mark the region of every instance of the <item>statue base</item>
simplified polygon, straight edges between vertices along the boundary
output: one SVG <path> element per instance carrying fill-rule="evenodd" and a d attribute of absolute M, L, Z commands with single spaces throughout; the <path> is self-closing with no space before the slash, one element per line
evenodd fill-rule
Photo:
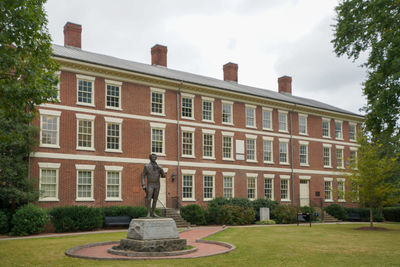
<path fill-rule="evenodd" d="M 130 250 L 140 252 L 160 252 L 186 250 L 186 240 L 177 238 L 178 239 L 163 239 L 143 240 L 125 239 L 121 239 L 119 248 L 123 250 Z"/>

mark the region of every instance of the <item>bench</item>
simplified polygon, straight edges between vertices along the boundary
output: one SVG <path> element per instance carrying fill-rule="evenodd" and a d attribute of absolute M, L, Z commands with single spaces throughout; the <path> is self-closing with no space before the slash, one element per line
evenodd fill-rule
<path fill-rule="evenodd" d="M 359 214 L 357 213 L 348 213 L 347 216 L 349 221 L 361 221 L 361 218 Z"/>
<path fill-rule="evenodd" d="M 311 226 L 311 214 L 307 213 L 298 213 L 297 216 L 297 225 L 298 227 L 299 223 L 304 222 L 309 222 L 310 224 L 310 228 Z"/>
<path fill-rule="evenodd" d="M 113 226 L 129 226 L 131 219 L 131 217 L 127 216 L 105 216 L 104 221 L 104 226 L 108 227 Z"/>

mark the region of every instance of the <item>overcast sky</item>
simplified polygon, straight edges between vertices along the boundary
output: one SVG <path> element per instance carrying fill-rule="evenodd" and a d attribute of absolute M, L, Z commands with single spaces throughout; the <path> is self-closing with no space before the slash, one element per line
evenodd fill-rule
<path fill-rule="evenodd" d="M 82 24 L 82 49 L 143 63 L 151 64 L 150 49 L 155 43 L 168 46 L 168 68 L 223 79 L 222 65 L 228 62 L 233 62 L 239 64 L 238 79 L 241 84 L 277 91 L 277 78 L 284 75 L 292 76 L 292 95 L 315 99 L 356 113 L 365 103 L 365 99 L 362 95 L 362 83 L 365 78 L 365 69 L 358 67 L 362 62 L 353 62 L 345 57 L 337 58 L 330 42 L 333 37 L 332 25 L 335 21 L 334 7 L 338 4 L 338 0 L 170 0 L 95 0 L 49 0 L 45 6 L 49 22 L 48 27 L 54 43 L 63 45 L 63 27 L 67 21 Z"/>

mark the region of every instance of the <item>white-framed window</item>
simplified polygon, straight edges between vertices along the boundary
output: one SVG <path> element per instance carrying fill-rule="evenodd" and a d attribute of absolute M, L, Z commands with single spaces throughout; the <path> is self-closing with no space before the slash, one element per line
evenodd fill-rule
<path fill-rule="evenodd" d="M 151 87 L 150 94 L 151 114 L 154 115 L 165 116 L 165 90 L 163 89 L 155 88 Z"/>
<path fill-rule="evenodd" d="M 57 91 L 57 95 L 56 99 L 60 102 L 61 102 L 60 96 L 60 92 L 61 76 L 61 71 L 56 71 L 55 74 L 57 77 L 58 78 L 58 82 L 56 86 Z"/>
<path fill-rule="evenodd" d="M 338 139 L 342 140 L 343 139 L 343 135 L 342 126 L 343 122 L 341 121 L 335 120 L 335 138 Z"/>
<path fill-rule="evenodd" d="M 345 179 L 343 178 L 337 178 L 337 184 L 338 200 L 340 202 L 345 202 Z"/>
<path fill-rule="evenodd" d="M 40 114 L 40 146 L 43 147 L 59 148 L 59 133 L 60 129 L 59 125 L 61 113 L 60 111 L 48 110 L 41 109 L 39 110 Z"/>
<path fill-rule="evenodd" d="M 355 147 L 350 147 L 350 161 L 354 162 L 352 161 L 354 161 L 357 166 L 357 148 Z"/>
<path fill-rule="evenodd" d="M 121 92 L 122 82 L 109 80 L 105 80 L 105 85 L 106 97 L 105 101 L 106 105 L 106 108 L 109 109 L 122 110 L 121 97 Z"/>
<path fill-rule="evenodd" d="M 272 124 L 272 109 L 270 108 L 263 107 L 262 110 L 262 124 L 263 130 L 271 130 L 273 129 Z"/>
<path fill-rule="evenodd" d="M 122 123 L 123 119 L 110 117 L 105 117 L 106 129 L 106 151 L 109 152 L 122 152 Z"/>
<path fill-rule="evenodd" d="M 257 156 L 256 158 L 257 153 L 256 148 L 256 142 L 257 136 L 255 135 L 250 135 L 246 134 L 246 160 L 249 162 L 256 162 L 257 160 Z"/>
<path fill-rule="evenodd" d="M 330 168 L 332 167 L 331 160 L 331 145 L 329 144 L 323 144 L 323 164 L 325 168 Z"/>
<path fill-rule="evenodd" d="M 203 200 L 205 201 L 212 200 L 215 196 L 215 176 L 216 172 L 214 171 L 203 171 Z"/>
<path fill-rule="evenodd" d="M 233 159 L 233 141 L 234 133 L 230 132 L 222 132 L 222 159 L 224 160 L 228 160 L 232 161 Z"/>
<path fill-rule="evenodd" d="M 263 136 L 263 159 L 264 163 L 274 163 L 273 158 L 273 137 L 269 137 Z"/>
<path fill-rule="evenodd" d="M 256 128 L 256 106 L 252 105 L 245 104 L 247 105 L 245 105 L 246 127 L 252 128 Z"/>
<path fill-rule="evenodd" d="M 181 127 L 182 133 L 181 132 L 182 142 L 182 157 L 185 157 L 194 158 L 194 152 L 195 142 L 194 138 L 195 128 L 189 127 Z"/>
<path fill-rule="evenodd" d="M 289 164 L 289 158 L 288 147 L 289 139 L 287 139 L 279 138 L 279 163 L 282 164 L 286 165 Z"/>
<path fill-rule="evenodd" d="M 182 200 L 185 201 L 195 201 L 195 187 L 194 178 L 196 171 L 194 170 L 182 170 Z"/>
<path fill-rule="evenodd" d="M 202 129 L 203 135 L 203 158 L 208 159 L 215 159 L 214 148 L 214 140 L 215 130 Z"/>
<path fill-rule="evenodd" d="M 183 118 L 190 119 L 194 119 L 194 95 L 185 93 L 181 93 L 181 117 Z"/>
<path fill-rule="evenodd" d="M 77 124 L 77 145 L 76 149 L 79 150 L 85 150 L 94 151 L 94 125 L 95 117 L 94 115 L 80 114 L 76 114 Z"/>
<path fill-rule="evenodd" d="M 76 164 L 77 178 L 76 199 L 76 201 L 94 201 L 94 175 L 95 165 Z"/>
<path fill-rule="evenodd" d="M 165 156 L 166 153 L 165 148 L 165 129 L 166 125 L 165 124 L 155 123 L 150 123 L 151 131 L 151 153 L 153 153 L 160 156 Z"/>
<path fill-rule="evenodd" d="M 332 184 L 333 178 L 324 178 L 324 198 L 325 202 L 332 202 L 333 200 L 332 188 Z"/>
<path fill-rule="evenodd" d="M 289 182 L 290 180 L 290 176 L 286 175 L 280 175 L 280 185 L 281 201 L 290 201 L 290 186 Z"/>
<path fill-rule="evenodd" d="M 302 135 L 308 135 L 307 124 L 307 120 L 308 116 L 305 114 L 299 114 L 298 122 L 299 124 L 299 134 Z"/>
<path fill-rule="evenodd" d="M 77 74 L 76 76 L 77 80 L 77 104 L 82 105 L 91 106 L 95 106 L 94 101 L 95 97 L 95 93 L 94 86 L 95 77 L 86 76 Z"/>
<path fill-rule="evenodd" d="M 39 190 L 40 194 L 39 197 L 39 201 L 59 201 L 58 195 L 59 181 L 59 173 L 60 163 L 49 163 L 39 162 L 38 164 L 40 169 L 39 184 Z"/>
<path fill-rule="evenodd" d="M 288 113 L 289 112 L 280 110 L 279 112 L 278 110 L 278 117 L 279 131 L 282 132 L 288 132 Z"/>
<path fill-rule="evenodd" d="M 274 200 L 274 174 L 264 174 L 264 198 Z"/>
<path fill-rule="evenodd" d="M 299 141 L 299 158 L 300 166 L 309 166 L 308 147 L 309 142 L 307 141 Z"/>
<path fill-rule="evenodd" d="M 248 199 L 253 200 L 257 199 L 257 178 L 258 174 L 256 173 L 248 173 L 246 174 L 247 178 L 247 195 Z"/>
<path fill-rule="evenodd" d="M 222 123 L 224 124 L 233 125 L 233 102 L 229 101 L 222 100 Z"/>
<path fill-rule="evenodd" d="M 350 141 L 356 141 L 356 124 L 354 123 L 349 123 L 349 137 Z"/>
<path fill-rule="evenodd" d="M 344 168 L 344 147 L 342 146 L 336 146 L 336 167 L 342 169 Z"/>
<path fill-rule="evenodd" d="M 223 194 L 224 198 L 225 198 L 229 199 L 234 197 L 234 179 L 235 173 L 233 172 L 223 172 Z"/>
<path fill-rule="evenodd" d="M 202 120 L 206 122 L 210 122 L 214 123 L 214 98 L 206 97 L 203 96 L 202 99 Z"/>
<path fill-rule="evenodd" d="M 322 137 L 329 138 L 330 138 L 330 122 L 331 120 L 327 118 L 322 118 Z"/>
<path fill-rule="evenodd" d="M 123 167 L 121 166 L 104 166 L 106 171 L 106 201 L 122 201 L 121 186 L 122 188 L 122 178 L 121 178 Z"/>

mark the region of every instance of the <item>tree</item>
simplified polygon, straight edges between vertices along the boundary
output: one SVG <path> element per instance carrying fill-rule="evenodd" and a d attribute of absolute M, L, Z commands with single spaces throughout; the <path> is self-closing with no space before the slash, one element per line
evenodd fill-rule
<path fill-rule="evenodd" d="M 29 154 L 34 149 L 35 137 L 37 132 L 31 123 L 37 114 L 36 106 L 48 101 L 56 99 L 57 95 L 56 85 L 58 80 L 55 74 L 59 66 L 52 58 L 51 39 L 46 28 L 47 22 L 46 15 L 43 8 L 44 0 L 1 0 L 0 5 L 0 141 L 0 205 L 14 208 L 36 198 L 37 194 L 31 185 L 32 181 L 28 180 L 29 164 Z"/>
<path fill-rule="evenodd" d="M 381 156 L 379 152 L 381 148 L 382 144 L 369 142 L 365 135 L 360 135 L 358 140 L 359 146 L 356 159 L 351 160 L 351 161 L 345 175 L 347 190 L 345 194 L 347 201 L 358 201 L 364 206 L 369 208 L 370 212 L 370 226 L 373 227 L 373 209 L 378 208 L 380 209 L 387 205 L 392 205 L 400 200 L 400 188 L 398 183 L 398 179 L 393 179 L 398 172 L 397 168 L 399 167 L 396 157 Z"/>

